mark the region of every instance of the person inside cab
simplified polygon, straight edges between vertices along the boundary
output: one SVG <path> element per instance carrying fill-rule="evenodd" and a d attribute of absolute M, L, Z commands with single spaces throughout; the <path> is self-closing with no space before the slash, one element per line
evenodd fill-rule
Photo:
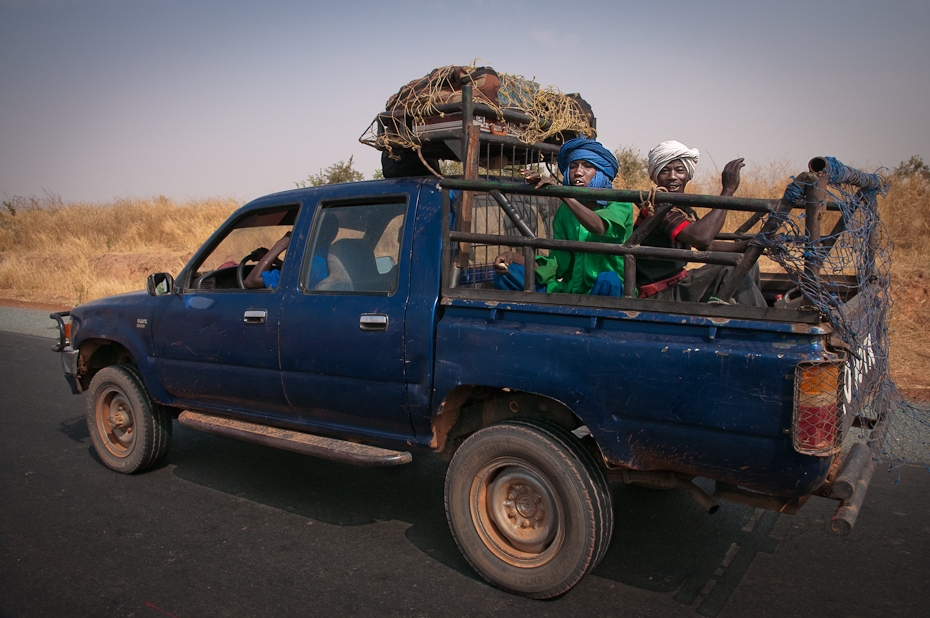
<path fill-rule="evenodd" d="M 277 287 L 280 281 L 280 257 L 287 249 L 291 235 L 290 231 L 282 236 L 269 250 L 265 250 L 264 254 L 259 257 L 256 264 L 244 279 L 244 286 L 248 289 L 255 289 L 266 288 L 273 289 Z"/>

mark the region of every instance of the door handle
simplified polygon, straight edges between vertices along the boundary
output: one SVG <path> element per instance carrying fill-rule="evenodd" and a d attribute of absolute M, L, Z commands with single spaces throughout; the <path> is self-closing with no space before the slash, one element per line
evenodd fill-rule
<path fill-rule="evenodd" d="M 267 311 L 263 309 L 251 309 L 244 312 L 244 322 L 248 324 L 265 324 L 267 317 Z"/>
<path fill-rule="evenodd" d="M 367 331 L 383 331 L 387 330 L 388 324 L 388 316 L 384 314 L 362 314 L 360 318 L 359 325 L 360 330 Z"/>

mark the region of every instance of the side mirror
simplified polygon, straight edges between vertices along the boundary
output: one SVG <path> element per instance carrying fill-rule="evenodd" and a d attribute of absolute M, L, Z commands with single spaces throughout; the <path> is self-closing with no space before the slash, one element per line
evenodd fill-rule
<path fill-rule="evenodd" d="M 155 273 L 149 275 L 146 282 L 146 288 L 148 293 L 153 296 L 159 296 L 174 293 L 174 280 L 171 274 L 165 273 Z"/>

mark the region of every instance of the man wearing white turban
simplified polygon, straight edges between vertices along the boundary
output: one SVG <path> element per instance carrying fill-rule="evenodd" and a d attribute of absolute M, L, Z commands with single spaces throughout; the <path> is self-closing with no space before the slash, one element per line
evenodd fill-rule
<path fill-rule="evenodd" d="M 679 142 L 672 139 L 659 144 L 648 153 L 648 165 L 647 172 L 650 178 L 655 182 L 658 174 L 671 162 L 678 161 L 685 167 L 689 181 L 693 178 L 699 159 L 699 150 L 691 149 Z"/>
<path fill-rule="evenodd" d="M 719 265 L 706 265 L 693 271 L 685 270 L 686 262 L 641 257 L 637 262 L 637 287 L 642 298 L 704 302 L 714 299 L 733 267 Z M 715 239 L 725 222 L 728 211 L 724 209 L 714 209 L 702 217 L 698 217 L 694 210 L 686 206 L 679 206 L 671 209 L 661 222 L 642 242 L 644 246 L 737 252 L 745 251 L 749 241 L 719 241 Z M 672 193 L 684 193 L 687 183 L 693 179 L 700 152 L 674 140 L 661 143 L 649 151 L 647 172 L 659 189 Z M 755 306 L 767 306 L 758 285 L 758 265 L 742 283 L 733 300 L 742 305 Z M 722 174 L 722 196 L 733 196 L 739 185 L 741 168 L 745 165 L 742 158 L 727 163 Z M 641 215 L 636 225 L 641 224 L 645 217 Z"/>

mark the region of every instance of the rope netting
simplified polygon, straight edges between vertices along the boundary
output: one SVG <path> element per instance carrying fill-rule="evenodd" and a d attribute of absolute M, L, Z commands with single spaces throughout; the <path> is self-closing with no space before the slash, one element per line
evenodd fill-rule
<path fill-rule="evenodd" d="M 845 166 L 834 158 L 825 158 L 827 179 L 826 198 L 840 207 L 837 214 L 828 213 L 820 222 L 825 230 L 819 240 L 808 235 L 807 213 L 799 210 L 771 214 L 780 222 L 774 233 L 758 235 L 753 243 L 764 247 L 767 256 L 785 269 L 799 294 L 799 303 L 817 308 L 827 318 L 850 358 L 844 375 L 842 399 L 848 414 L 847 426 L 855 425 L 847 436 L 847 448 L 855 441 L 870 440 L 868 429 L 877 423 L 881 409 L 890 411 L 893 419 L 880 454 L 892 467 L 918 461 L 930 467 L 930 409 L 907 402 L 890 376 L 888 327 L 893 305 L 891 290 L 891 271 L 893 244 L 879 216 L 877 198 L 886 194 L 886 180 L 878 174 L 868 174 Z M 805 194 L 812 184 L 806 175 L 793 180 L 785 192 L 785 199 L 798 206 L 805 202 Z"/>
<path fill-rule="evenodd" d="M 521 126 L 520 140 L 528 144 L 542 142 L 557 135 L 568 133 L 574 136 L 583 135 L 590 138 L 596 138 L 596 131 L 592 126 L 590 119 L 584 112 L 576 97 L 561 93 L 555 86 L 540 87 L 536 82 L 517 75 L 500 73 L 501 84 L 499 98 L 502 102 L 501 107 L 516 108 L 532 117 L 532 121 L 526 125 Z"/>
<path fill-rule="evenodd" d="M 461 123 L 461 114 L 440 111 L 438 105 L 462 102 L 462 86 L 473 83 L 473 100 L 491 108 L 495 117 L 485 119 L 496 124 L 496 131 L 512 136 L 529 145 L 565 135 L 595 137 L 594 120 L 589 108 L 578 95 L 566 95 L 553 86 L 541 87 L 538 83 L 518 75 L 499 73 L 487 67 L 476 67 L 474 62 L 468 66 L 449 66 L 437 68 L 423 78 L 408 83 L 387 101 L 384 112 L 377 117 L 358 140 L 363 143 L 393 155 L 395 150 L 417 150 L 422 146 L 426 129 L 444 120 Z M 528 123 L 505 123 L 503 113 L 504 108 L 519 111 L 531 117 Z"/>

